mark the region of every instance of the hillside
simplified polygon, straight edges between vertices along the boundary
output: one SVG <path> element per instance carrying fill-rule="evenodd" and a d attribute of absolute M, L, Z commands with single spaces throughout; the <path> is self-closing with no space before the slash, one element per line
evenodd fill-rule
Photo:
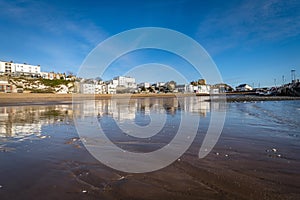
<path fill-rule="evenodd" d="M 60 93 L 65 94 L 74 92 L 74 81 L 71 81 L 59 79 L 51 80 L 45 79 L 39 78 L 41 79 L 21 78 L 10 78 L 8 79 L 9 83 L 14 87 L 12 88 L 18 91 L 18 92 L 35 93 Z"/>

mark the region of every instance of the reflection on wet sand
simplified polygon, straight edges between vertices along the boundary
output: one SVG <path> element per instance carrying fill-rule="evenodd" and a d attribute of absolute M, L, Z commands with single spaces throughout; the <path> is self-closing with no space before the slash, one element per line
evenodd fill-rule
<path fill-rule="evenodd" d="M 66 105 L 57 105 L 53 106 L 20 106 L 4 107 L 0 107 L 0 137 L 9 137 L 20 138 L 32 135 L 33 134 L 40 135 L 42 130 L 42 125 L 53 124 L 58 121 L 62 121 L 72 117 L 73 114 L 70 106 Z"/>
<path fill-rule="evenodd" d="M 205 102 L 205 98 L 189 98 L 180 99 L 162 98 L 131 99 L 129 104 L 120 99 L 94 101 L 87 101 L 81 104 L 72 105 L 57 105 L 0 107 L 0 200 L 21 199 L 140 199 L 146 200 L 160 199 L 299 199 L 300 172 L 299 119 L 299 102 L 295 101 L 254 103 L 253 102 L 233 103 L 226 107 L 222 104 L 211 102 Z M 165 114 L 176 122 L 177 117 L 183 112 L 187 112 L 205 119 L 201 123 L 207 123 L 207 119 L 212 115 L 212 111 L 222 112 L 226 109 L 227 119 L 220 139 L 210 154 L 202 159 L 198 159 L 198 152 L 202 137 L 201 130 L 191 147 L 182 157 L 164 169 L 150 173 L 138 174 L 121 172 L 111 169 L 94 159 L 82 145 L 81 140 L 78 136 L 73 121 L 73 114 L 80 116 L 98 116 L 101 120 L 107 118 L 117 121 L 135 120 L 143 115 L 151 115 L 152 112 Z M 25 137 L 40 134 L 51 138 L 43 140 L 24 140 L 20 142 L 14 142 L 14 137 Z M 172 127 L 177 123 L 171 123 L 166 128 L 165 136 L 172 134 Z M 115 132 L 111 124 L 106 124 L 112 136 Z M 156 140 L 149 140 L 150 145 L 154 144 Z M 150 148 L 143 144 L 142 149 Z"/>
<path fill-rule="evenodd" d="M 209 97 L 192 97 L 190 98 L 183 98 L 179 99 L 173 98 L 154 98 L 132 99 L 128 101 L 123 99 L 109 99 L 92 101 L 94 100 L 87 100 L 77 105 L 75 104 L 73 109 L 71 105 L 61 105 L 27 106 L 20 106 L 0 107 L 0 137 L 9 137 L 22 138 L 33 134 L 40 135 L 43 125 L 52 124 L 60 120 L 63 121 L 67 119 L 72 119 L 73 114 L 85 116 L 92 116 L 97 115 L 98 117 L 110 115 L 115 120 L 119 121 L 128 120 L 135 120 L 137 113 L 144 115 L 148 115 L 152 112 L 158 113 L 162 113 L 166 112 L 171 115 L 175 115 L 178 110 L 197 114 L 204 117 L 209 113 L 211 108 L 219 109 L 217 104 L 221 102 L 216 103 L 204 101 Z"/>
<path fill-rule="evenodd" d="M 189 98 L 154 98 L 132 99 L 115 99 L 95 101 L 91 100 L 87 100 L 83 101 L 79 104 L 75 105 L 76 114 L 80 116 L 92 116 L 96 115 L 101 116 L 108 115 L 119 121 L 126 120 L 131 120 L 135 119 L 137 113 L 148 115 L 152 112 L 161 113 L 161 114 L 166 112 L 171 115 L 175 115 L 178 110 L 186 112 L 198 114 L 204 117 L 211 111 L 210 108 L 214 108 L 214 111 L 219 109 L 219 105 L 223 102 L 209 102 L 205 101 L 208 97 L 191 97 Z"/>

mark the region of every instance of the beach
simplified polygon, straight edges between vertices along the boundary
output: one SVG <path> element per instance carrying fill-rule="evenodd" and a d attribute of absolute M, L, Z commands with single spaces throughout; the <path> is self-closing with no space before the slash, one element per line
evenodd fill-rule
<path fill-rule="evenodd" d="M 131 105 L 133 111 L 119 105 L 123 102 L 117 100 L 115 104 L 108 98 L 102 97 L 96 101 L 96 107 L 101 108 L 99 120 L 103 120 L 103 127 L 111 136 L 111 140 L 123 148 L 131 150 L 151 150 L 161 147 L 171 139 L 178 120 L 176 116 L 183 112 L 201 117 L 197 135 L 192 144 L 184 154 L 174 162 L 161 170 L 145 173 L 127 173 L 112 169 L 95 159 L 86 149 L 77 133 L 74 123 L 71 101 L 71 95 L 28 95 L 26 100 L 17 94 L 10 96 L 16 98 L 10 101 L 6 100 L 6 104 L 24 102 L 22 106 L 1 104 L 1 127 L 5 127 L 6 135 L 0 136 L 0 193 L 1 199 L 300 199 L 300 148 L 299 144 L 300 130 L 298 117 L 300 109 L 298 100 L 290 101 L 266 101 L 232 102 L 226 105 L 226 120 L 221 136 L 211 152 L 204 158 L 198 158 L 198 152 L 208 127 L 208 122 L 212 112 L 223 112 L 224 108 L 217 103 L 207 102 L 207 97 L 183 97 L 185 104 L 178 106 L 178 102 L 168 95 L 164 98 L 144 96 L 140 98 L 133 98 Z M 136 119 L 138 123 L 144 123 L 145 110 L 155 104 L 161 104 L 166 111 L 168 121 L 165 130 L 167 134 L 161 134 L 148 141 L 131 139 L 124 141 L 123 137 L 115 127 L 111 120 L 123 121 Z M 111 113 L 107 113 L 114 105 L 118 106 Z M 42 99 L 46 100 L 44 104 L 38 104 Z M 5 96 L 1 95 L 2 100 Z"/>
<path fill-rule="evenodd" d="M 62 94 L 42 93 L 0 93 L 0 106 L 3 105 L 21 105 L 25 104 L 29 105 L 34 104 L 54 104 L 63 102 L 67 102 L 71 103 L 74 96 L 75 101 L 77 99 L 81 100 L 82 99 L 95 99 L 97 100 L 102 99 L 121 98 L 137 98 L 154 97 L 159 98 L 180 96 L 184 97 L 185 96 L 196 96 L 193 94 L 174 94 L 170 93 L 164 94 L 165 93 L 157 94 L 117 94 L 113 95 L 109 94 L 97 94 L 93 95 L 87 94 Z"/>
<path fill-rule="evenodd" d="M 157 94 L 153 93 L 145 94 L 113 94 L 115 95 L 107 94 L 97 94 L 93 95 L 87 94 L 62 94 L 40 93 L 0 93 L 0 106 L 17 105 L 45 104 L 55 104 L 64 102 L 65 103 L 72 103 L 72 100 L 92 99 L 99 100 L 103 99 L 120 98 L 160 98 L 181 97 L 185 97 L 196 96 L 196 94 L 190 93 L 185 94 L 181 93 L 161 93 Z M 220 95 L 214 95 L 213 101 L 224 101 L 223 97 L 227 97 L 226 100 L 228 102 L 233 102 L 256 101 L 271 101 L 294 100 L 300 100 L 300 97 L 282 96 L 265 96 L 245 95 L 241 95 L 235 93 L 231 94 L 221 94 L 222 99 L 217 97 Z"/>

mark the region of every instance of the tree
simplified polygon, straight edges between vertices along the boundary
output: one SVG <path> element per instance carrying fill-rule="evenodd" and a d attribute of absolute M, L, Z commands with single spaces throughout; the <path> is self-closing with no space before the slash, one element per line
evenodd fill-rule
<path fill-rule="evenodd" d="M 192 85 L 195 86 L 199 85 L 198 84 L 198 82 L 193 81 L 189 83 Z"/>
<path fill-rule="evenodd" d="M 175 90 L 176 86 L 176 82 L 174 81 L 170 81 L 166 83 L 166 87 L 170 92 L 171 90 L 171 92 Z"/>
<path fill-rule="evenodd" d="M 74 76 L 74 73 L 70 71 L 67 71 L 66 75 L 68 76 L 66 77 L 70 77 Z"/>
<path fill-rule="evenodd" d="M 149 92 L 154 93 L 156 91 L 151 87 L 148 88 Z"/>
<path fill-rule="evenodd" d="M 95 80 L 98 81 L 102 81 L 102 78 L 100 77 L 96 77 Z"/>
<path fill-rule="evenodd" d="M 204 79 L 199 79 L 198 81 L 198 85 L 206 85 L 206 80 Z"/>

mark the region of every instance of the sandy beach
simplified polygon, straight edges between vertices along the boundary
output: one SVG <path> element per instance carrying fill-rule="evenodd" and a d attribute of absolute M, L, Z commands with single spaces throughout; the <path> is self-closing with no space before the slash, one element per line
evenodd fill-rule
<path fill-rule="evenodd" d="M 166 98 L 178 96 L 182 97 L 189 96 L 196 96 L 193 94 L 158 94 L 119 94 L 115 95 L 105 94 L 87 95 L 79 94 L 65 94 L 31 93 L 0 93 L 0 106 L 16 105 L 45 104 L 66 103 L 71 103 L 73 98 L 73 97 L 77 99 L 94 99 L 98 100 L 102 99 L 119 98 L 143 98 L 147 97 L 160 98 Z"/>
<path fill-rule="evenodd" d="M 153 98 L 162 98 L 179 97 L 183 97 L 196 96 L 196 94 L 169 93 L 163 94 L 165 93 L 155 94 L 118 94 L 114 95 L 106 94 L 86 95 L 80 94 L 51 94 L 43 93 L 45 94 L 33 93 L 0 93 L 0 106 L 19 105 L 29 105 L 33 104 L 36 105 L 47 104 L 68 103 L 72 103 L 73 98 L 78 100 L 87 99 L 92 99 L 99 100 L 103 99 L 120 98 L 148 98 L 146 97 Z M 244 95 L 230 94 L 226 96 L 226 102 L 233 102 L 256 101 L 271 101 L 292 100 L 300 100 L 300 97 L 280 96 L 264 96 Z M 218 101 L 218 95 L 214 95 L 214 101 Z M 221 101 L 225 101 L 222 98 Z"/>

